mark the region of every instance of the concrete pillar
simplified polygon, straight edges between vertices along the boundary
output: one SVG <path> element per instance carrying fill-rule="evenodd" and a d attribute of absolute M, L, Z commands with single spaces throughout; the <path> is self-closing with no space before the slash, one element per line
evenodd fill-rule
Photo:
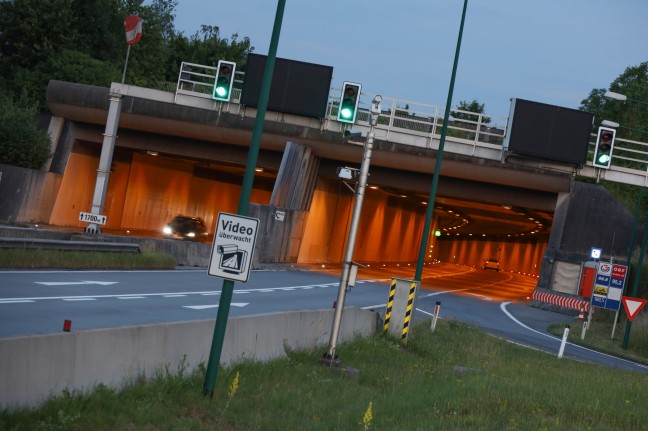
<path fill-rule="evenodd" d="M 562 240 L 566 225 L 571 193 L 562 192 L 557 195 L 556 208 L 549 238 L 547 246 L 545 250 L 543 258 L 537 288 L 551 289 L 553 280 L 555 258 L 559 255 L 561 248 Z"/>
<path fill-rule="evenodd" d="M 269 205 L 291 209 L 309 211 L 314 191 L 319 167 L 319 158 L 312 154 L 311 148 L 288 141 L 285 149 Z"/>
<path fill-rule="evenodd" d="M 48 128 L 48 133 L 51 142 L 50 155 L 43 169 L 45 171 L 49 171 L 51 164 L 59 142 L 64 124 L 64 118 L 56 116 L 52 116 Z"/>
<path fill-rule="evenodd" d="M 312 154 L 310 147 L 287 142 L 269 205 L 250 204 L 250 215 L 261 220 L 253 261 L 253 266 L 258 267 L 260 263 L 276 262 L 291 263 L 296 263 L 316 183 L 319 165 L 319 158 Z"/>

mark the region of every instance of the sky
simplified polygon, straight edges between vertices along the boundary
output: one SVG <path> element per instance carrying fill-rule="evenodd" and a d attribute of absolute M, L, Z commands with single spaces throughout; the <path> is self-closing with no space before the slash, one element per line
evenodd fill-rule
<path fill-rule="evenodd" d="M 484 103 L 486 114 L 503 118 L 509 115 L 511 97 L 576 109 L 594 88 L 605 88 L 627 68 L 648 61 L 648 0 L 468 0 L 468 4 L 452 101 L 453 108 L 461 101 Z M 361 83 L 364 93 L 399 99 L 401 107 L 410 102 L 444 106 L 447 100 L 464 2 L 460 0 L 328 0 L 324 1 L 286 0 L 277 54 L 281 58 L 325 65 L 334 68 L 332 85 L 339 88 L 344 80 Z M 220 27 L 220 36 L 228 39 L 236 32 L 239 38 L 249 37 L 255 53 L 266 55 L 269 49 L 278 0 L 179 0 L 175 13 L 175 28 L 190 37 L 204 24 Z"/>

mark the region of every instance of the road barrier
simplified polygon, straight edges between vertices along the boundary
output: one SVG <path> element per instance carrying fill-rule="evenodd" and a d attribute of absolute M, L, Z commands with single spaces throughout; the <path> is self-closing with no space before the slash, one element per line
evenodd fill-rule
<path fill-rule="evenodd" d="M 100 242 L 90 241 L 59 240 L 31 238 L 0 238 L 0 248 L 42 249 L 53 250 L 80 251 L 107 252 L 119 252 L 140 253 L 139 244 L 127 243 Z"/>
<path fill-rule="evenodd" d="M 208 360 L 214 324 L 212 319 L 208 320 L 65 332 L 54 334 L 0 339 L 0 409 L 15 407 L 37 407 L 46 401 L 49 396 L 61 394 L 65 390 L 75 394 L 89 391 L 99 384 L 118 389 L 141 378 L 153 378 L 161 370 L 192 372 Z M 246 360 L 265 361 L 286 356 L 286 351 L 324 347 L 328 342 L 335 310 L 311 310 L 230 318 L 227 325 L 220 365 L 227 366 Z M 339 340 L 345 342 L 360 337 L 372 335 L 377 331 L 379 316 L 377 312 L 350 307 L 345 309 Z"/>

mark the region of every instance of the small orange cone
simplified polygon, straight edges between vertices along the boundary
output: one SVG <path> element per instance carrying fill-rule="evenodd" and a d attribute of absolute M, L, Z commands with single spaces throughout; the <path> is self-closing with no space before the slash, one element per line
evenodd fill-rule
<path fill-rule="evenodd" d="M 582 306 L 581 305 L 580 312 L 578 318 L 579 321 L 583 321 L 584 319 L 584 308 L 586 307 Z"/>

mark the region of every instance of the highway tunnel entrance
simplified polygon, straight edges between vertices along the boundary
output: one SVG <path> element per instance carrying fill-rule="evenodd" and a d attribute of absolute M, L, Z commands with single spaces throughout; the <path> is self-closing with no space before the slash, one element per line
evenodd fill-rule
<path fill-rule="evenodd" d="M 203 218 L 210 232 L 214 232 L 218 212 L 236 212 L 244 170 L 240 160 L 218 161 L 170 156 L 156 151 L 116 147 L 106 197 L 104 214 L 109 219 L 104 231 L 124 235 L 161 236 L 161 229 L 174 215 L 182 214 Z M 502 263 L 500 269 L 538 275 L 552 220 L 551 212 L 514 206 L 473 201 L 441 194 L 437 199 L 426 261 L 430 263 L 436 260 L 480 267 L 486 258 L 497 258 Z M 424 224 L 427 199 L 424 190 L 429 184 L 424 177 L 403 173 L 418 185 L 409 187 L 376 167 L 372 171 L 365 197 L 355 253 L 355 260 L 374 265 L 414 265 L 418 256 Z M 290 240 L 300 241 L 297 262 L 313 264 L 339 264 L 343 258 L 354 196 L 348 185 L 331 173 L 334 161 L 323 161 L 307 209 L 307 215 L 298 235 Z M 55 202 L 49 224 L 82 229 L 84 225 L 78 221 L 79 212 L 90 209 L 101 145 L 93 142 L 78 140 L 73 145 Z M 278 156 L 266 155 L 266 166 L 260 166 L 255 176 L 251 202 L 261 205 L 270 205 L 279 169 Z"/>

